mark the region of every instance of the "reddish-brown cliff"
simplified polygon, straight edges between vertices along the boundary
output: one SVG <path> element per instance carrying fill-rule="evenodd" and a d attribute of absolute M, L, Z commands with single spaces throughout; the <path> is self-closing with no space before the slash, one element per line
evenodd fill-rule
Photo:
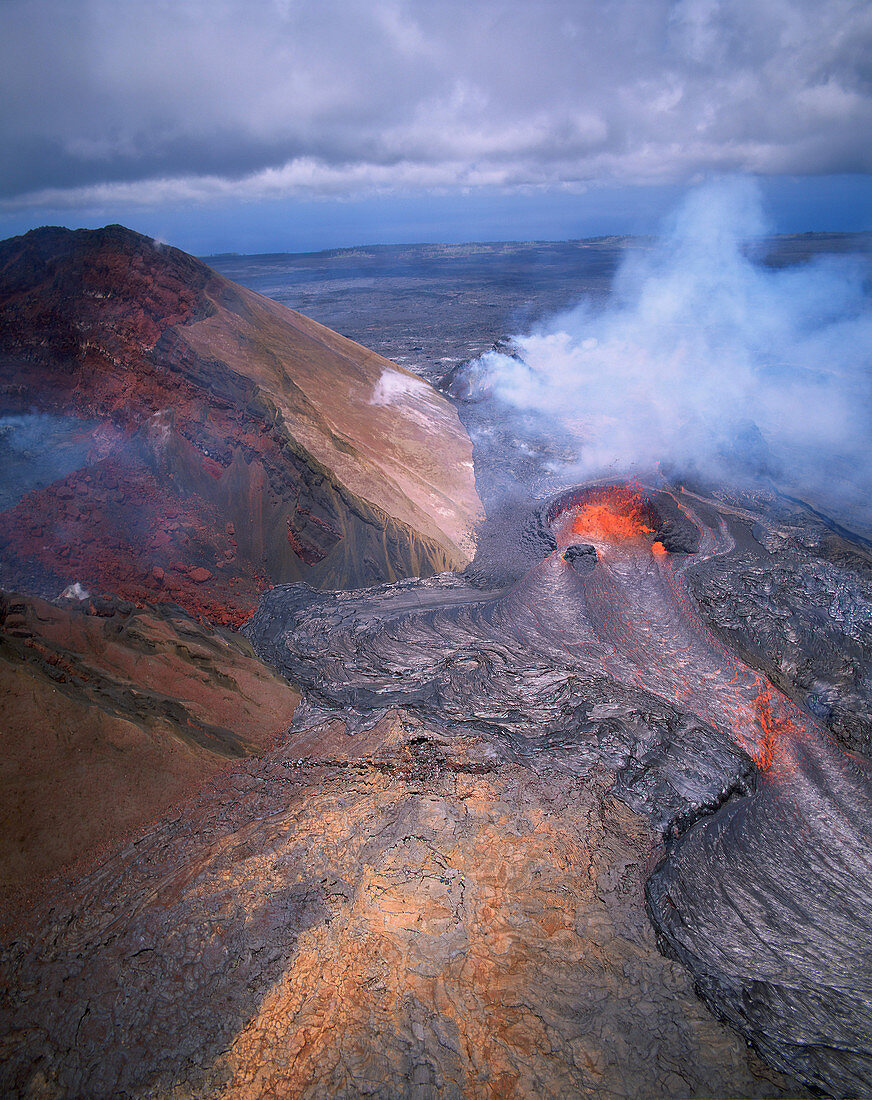
<path fill-rule="evenodd" d="M 418 378 L 326 328 L 222 278 L 198 260 L 117 225 L 94 231 L 46 228 L 0 244 L 0 410 L 82 417 L 88 459 L 61 478 L 23 492 L 0 521 L 0 566 L 5 585 L 54 596 L 71 582 L 136 599 L 166 599 L 234 626 L 247 617 L 267 583 L 304 579 L 316 585 L 342 586 L 430 573 L 468 561 L 480 506 L 475 491 L 469 441 L 450 405 Z"/>

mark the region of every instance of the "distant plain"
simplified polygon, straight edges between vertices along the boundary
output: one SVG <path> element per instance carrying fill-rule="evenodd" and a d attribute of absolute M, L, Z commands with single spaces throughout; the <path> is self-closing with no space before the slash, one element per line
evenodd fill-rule
<path fill-rule="evenodd" d="M 293 308 L 436 382 L 459 363 L 488 351 L 497 340 L 532 330 L 538 322 L 575 305 L 584 296 L 601 302 L 607 295 L 622 256 L 628 249 L 651 247 L 652 239 L 610 236 L 577 241 L 375 246 L 312 253 L 248 255 L 225 254 L 203 258 L 224 276 Z M 853 252 L 872 254 L 872 233 L 850 234 L 811 233 L 773 238 L 763 244 L 768 263 L 777 266 L 802 262 L 822 253 Z"/>

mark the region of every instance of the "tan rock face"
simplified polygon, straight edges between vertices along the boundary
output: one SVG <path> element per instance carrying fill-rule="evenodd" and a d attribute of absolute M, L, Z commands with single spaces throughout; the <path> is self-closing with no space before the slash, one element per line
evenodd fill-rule
<path fill-rule="evenodd" d="M 3 979 L 19 990 L 6 1031 L 4 1083 L 25 1095 L 52 1094 L 245 1097 L 398 1096 L 480 1097 L 799 1096 L 802 1089 L 765 1069 L 737 1037 L 708 1016 L 681 968 L 659 955 L 644 912 L 641 886 L 658 848 L 647 823 L 610 797 L 608 772 L 582 779 L 505 762 L 483 741 L 447 739 L 400 713 L 353 740 L 337 722 L 300 735 L 260 761 L 247 761 L 187 808 L 179 820 L 155 829 L 85 878 L 35 926 L 37 940 L 11 951 Z"/>
<path fill-rule="evenodd" d="M 354 493 L 385 511 L 392 517 L 442 544 L 460 562 L 470 561 L 476 526 L 483 517 L 474 482 L 471 444 L 453 406 L 427 383 L 405 369 L 308 318 L 216 275 L 205 292 L 216 308 L 212 314 L 179 330 L 184 341 L 203 357 L 218 358 L 253 381 L 274 401 L 290 434 Z"/>

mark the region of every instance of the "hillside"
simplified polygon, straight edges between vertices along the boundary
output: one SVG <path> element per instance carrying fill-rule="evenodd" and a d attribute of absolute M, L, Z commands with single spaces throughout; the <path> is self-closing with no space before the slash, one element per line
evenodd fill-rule
<path fill-rule="evenodd" d="M 5 465 L 19 469 L 16 498 L 7 500 L 0 533 L 0 577 L 4 586 L 55 597 L 70 583 L 139 600 L 167 599 L 216 621 L 237 626 L 252 611 L 259 592 L 272 582 L 306 580 L 318 587 L 342 587 L 435 572 L 467 564 L 480 514 L 469 440 L 450 404 L 414 375 L 317 323 L 224 279 L 194 258 L 117 225 L 96 231 L 43 228 L 0 244 L 0 398 Z"/>

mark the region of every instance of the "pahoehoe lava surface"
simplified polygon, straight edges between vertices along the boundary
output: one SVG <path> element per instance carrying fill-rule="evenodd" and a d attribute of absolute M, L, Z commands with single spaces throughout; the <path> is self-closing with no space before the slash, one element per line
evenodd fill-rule
<path fill-rule="evenodd" d="M 250 636 L 306 688 L 306 716 L 276 749 L 227 769 L 170 817 L 107 856 L 23 925 L 0 956 L 0 1081 L 8 1095 L 118 1097 L 399 1096 L 794 1097 L 806 1095 L 800 1082 L 768 1068 L 697 1000 L 686 968 L 660 953 L 644 907 L 643 884 L 663 850 L 661 827 L 744 801 L 756 783 L 754 763 L 714 705 L 707 710 L 668 695 L 669 673 L 641 676 L 646 651 L 667 665 L 677 645 L 661 653 L 657 641 L 674 628 L 688 633 L 687 676 L 706 664 L 713 641 L 674 598 L 668 554 L 653 554 L 654 530 L 591 553 L 589 532 L 567 529 L 591 502 L 578 493 L 524 525 L 523 555 L 540 559 L 516 584 L 496 591 L 481 587 L 486 561 L 469 578 L 452 574 L 352 593 L 319 594 L 305 585 L 278 587 L 265 596 Z M 697 529 L 670 497 L 636 512 L 629 496 L 615 523 L 657 528 L 658 544 L 694 548 L 694 561 L 729 546 L 729 538 Z M 652 601 L 650 621 L 633 622 L 624 600 Z M 606 524 L 610 510 L 597 498 L 593 515 Z M 644 643 L 644 627 L 661 632 Z"/>
<path fill-rule="evenodd" d="M 452 575 L 354 593 L 317 593 L 302 585 L 280 586 L 265 595 L 247 631 L 257 650 L 306 691 L 297 726 L 339 715 L 364 730 L 392 708 L 403 707 L 437 729 L 484 738 L 500 757 L 583 776 L 602 763 L 617 773 L 615 793 L 661 828 L 669 826 L 667 853 L 647 884 L 648 910 L 665 948 L 690 968 L 698 988 L 717 1015 L 739 1028 L 775 1066 L 834 1096 L 872 1091 L 872 863 L 870 859 L 872 766 L 848 749 L 862 738 L 836 714 L 813 715 L 800 677 L 792 680 L 780 662 L 781 691 L 760 670 L 775 660 L 758 641 L 780 605 L 751 586 L 750 642 L 732 649 L 724 590 L 732 574 L 737 593 L 756 568 L 790 570 L 809 607 L 824 605 L 827 584 L 839 613 L 828 617 L 825 645 L 807 645 L 805 674 L 824 682 L 845 674 L 839 651 L 851 655 L 860 681 L 869 674 L 868 552 L 825 526 L 810 510 L 775 499 L 735 501 L 616 486 L 571 493 L 547 512 L 556 547 L 506 590 L 486 591 Z M 800 648 L 800 632 L 790 630 L 790 646 Z"/>

